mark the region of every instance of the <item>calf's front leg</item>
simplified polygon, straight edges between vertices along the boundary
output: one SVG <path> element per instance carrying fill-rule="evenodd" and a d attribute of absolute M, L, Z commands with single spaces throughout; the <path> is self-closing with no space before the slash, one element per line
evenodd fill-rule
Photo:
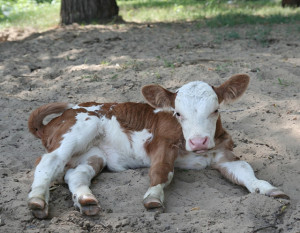
<path fill-rule="evenodd" d="M 169 185 L 172 180 L 174 173 L 174 162 L 176 157 L 176 153 L 171 150 L 158 150 L 151 155 L 151 165 L 149 173 L 150 179 L 150 186 L 146 193 L 145 192 L 143 203 L 146 209 L 164 208 L 164 188 Z"/>
<path fill-rule="evenodd" d="M 212 164 L 212 167 L 220 171 L 220 173 L 232 182 L 246 187 L 251 193 L 257 192 L 258 193 L 273 197 L 290 199 L 283 191 L 282 191 L 272 185 L 266 181 L 257 179 L 252 168 L 248 163 L 244 161 L 234 160 L 234 156 L 231 151 L 227 151 L 223 152 L 218 152 Z"/>

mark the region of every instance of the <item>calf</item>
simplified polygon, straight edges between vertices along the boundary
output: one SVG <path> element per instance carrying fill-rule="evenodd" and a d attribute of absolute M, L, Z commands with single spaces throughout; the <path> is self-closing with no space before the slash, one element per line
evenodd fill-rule
<path fill-rule="evenodd" d="M 106 166 L 113 171 L 122 171 L 130 168 L 149 167 L 150 185 L 144 196 L 143 202 L 146 209 L 162 208 L 164 200 L 164 188 L 171 182 L 174 172 L 174 167 L 189 169 L 201 169 L 210 166 L 218 170 L 227 178 L 234 183 L 244 186 L 251 192 L 256 192 L 270 196 L 288 198 L 284 193 L 264 180 L 258 180 L 255 176 L 253 170 L 247 162 L 238 160 L 233 153 L 233 142 L 230 136 L 222 127 L 220 116 L 218 109 L 221 103 L 235 100 L 245 92 L 249 82 L 249 76 L 241 74 L 232 77 L 217 88 L 200 81 L 192 82 L 184 85 L 175 93 L 169 91 L 158 85 L 150 85 L 143 87 L 142 93 L 148 103 L 102 103 L 89 102 L 73 106 L 65 103 L 55 103 L 44 105 L 31 113 L 28 124 L 30 132 L 40 139 L 48 152 L 42 156 L 35 170 L 34 179 L 29 196 L 28 204 L 34 215 L 38 218 L 45 218 L 48 214 L 49 188 L 51 182 L 62 175 L 72 194 L 74 205 L 80 209 L 81 213 L 88 215 L 94 215 L 98 213 L 100 208 L 97 200 L 89 188 L 92 179 Z M 47 125 L 43 125 L 43 118 L 54 113 L 61 113 L 61 115 L 51 120 Z"/>

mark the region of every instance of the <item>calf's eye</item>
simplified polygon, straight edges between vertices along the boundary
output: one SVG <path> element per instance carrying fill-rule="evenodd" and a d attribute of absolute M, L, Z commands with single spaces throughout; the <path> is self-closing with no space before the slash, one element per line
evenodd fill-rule
<path fill-rule="evenodd" d="M 176 112 L 175 115 L 178 117 L 182 116 L 179 114 L 181 113 Z"/>

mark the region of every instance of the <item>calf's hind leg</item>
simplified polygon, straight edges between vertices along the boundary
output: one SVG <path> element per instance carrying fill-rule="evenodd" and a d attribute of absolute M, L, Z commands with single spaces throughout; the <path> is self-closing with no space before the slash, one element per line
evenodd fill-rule
<path fill-rule="evenodd" d="M 67 183 L 72 194 L 72 198 L 74 202 L 74 206 L 80 209 L 80 212 L 86 215 L 96 215 L 100 211 L 100 207 L 98 201 L 91 191 L 89 187 L 91 183 L 91 179 L 95 176 L 104 168 L 106 164 L 106 160 L 103 154 L 99 148 L 94 147 L 88 151 L 88 152 L 81 156 L 79 163 L 77 167 L 73 169 L 69 169 L 66 173 L 65 178 L 66 183 Z"/>
<path fill-rule="evenodd" d="M 227 158 L 231 157 L 234 158 L 232 152 L 226 152 L 221 152 L 216 156 L 217 160 L 213 162 L 212 167 L 220 171 L 222 175 L 223 175 L 228 179 L 234 183 L 244 186 L 252 193 L 256 192 L 262 194 L 273 197 L 284 198 L 289 199 L 289 197 L 283 192 L 266 181 L 257 179 L 251 166 L 247 162 L 243 161 L 233 161 Z M 225 157 L 225 153 L 228 155 Z M 233 156 L 228 156 L 230 154 Z"/>
<path fill-rule="evenodd" d="M 49 192 L 50 183 L 56 179 L 59 174 L 63 172 L 66 163 L 69 159 L 71 154 L 69 153 L 62 154 L 58 149 L 48 154 L 44 154 L 41 160 L 37 166 L 34 173 L 34 179 L 31 188 L 31 190 L 28 196 L 28 205 L 32 212 L 34 216 L 40 219 L 46 218 L 48 216 L 48 212 Z"/>

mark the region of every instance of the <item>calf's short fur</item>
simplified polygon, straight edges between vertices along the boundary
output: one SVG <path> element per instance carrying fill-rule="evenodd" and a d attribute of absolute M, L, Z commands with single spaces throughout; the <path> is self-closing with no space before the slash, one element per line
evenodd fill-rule
<path fill-rule="evenodd" d="M 150 85 L 143 87 L 142 94 L 149 104 L 141 103 L 101 103 L 89 102 L 73 106 L 65 103 L 53 103 L 42 106 L 31 113 L 28 124 L 31 133 L 40 138 L 48 153 L 44 154 L 37 163 L 28 202 L 29 207 L 37 218 L 46 218 L 48 214 L 49 190 L 50 183 L 61 176 L 68 185 L 75 205 L 85 215 L 96 215 L 100 209 L 98 201 L 92 193 L 89 187 L 92 179 L 106 166 L 113 171 L 122 171 L 129 168 L 149 167 L 150 185 L 143 198 L 145 209 L 163 208 L 164 198 L 164 188 L 171 182 L 174 172 L 174 167 L 189 169 L 200 169 L 210 166 L 220 171 L 223 175 L 234 183 L 244 186 L 251 192 L 258 192 L 265 195 L 276 197 L 288 197 L 284 193 L 266 181 L 257 179 L 251 167 L 247 162 L 239 160 L 233 153 L 233 142 L 230 136 L 222 127 L 220 115 L 218 111 L 219 105 L 223 102 L 228 102 L 238 99 L 245 91 L 249 82 L 249 76 L 242 74 L 235 75 L 218 87 L 213 87 L 201 81 L 192 82 L 184 85 L 175 93 L 169 91 L 158 85 Z M 62 113 L 51 121 L 44 126 L 43 121 L 45 117 L 54 113 Z"/>

